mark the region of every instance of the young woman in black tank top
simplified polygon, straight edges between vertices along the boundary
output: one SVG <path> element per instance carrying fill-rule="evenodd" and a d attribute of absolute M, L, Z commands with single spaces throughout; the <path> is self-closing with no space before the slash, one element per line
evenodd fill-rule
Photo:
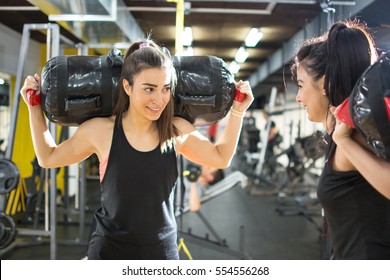
<path fill-rule="evenodd" d="M 176 225 L 173 209 L 173 193 L 178 173 L 175 159 L 180 153 L 189 160 L 198 164 L 218 168 L 225 168 L 229 166 L 235 151 L 245 112 L 254 99 L 248 82 L 237 81 L 236 86 L 246 96 L 242 102 L 234 101 L 225 129 L 216 142 L 212 143 L 184 119 L 175 117 L 172 90 L 175 86 L 175 72 L 171 58 L 149 39 L 131 45 L 126 54 L 122 69 L 118 101 L 112 117 L 91 119 L 81 124 L 74 135 L 57 146 L 47 129 L 46 123 L 41 106 L 32 106 L 28 104 L 27 89 L 39 90 L 40 80 L 38 75 L 27 77 L 21 90 L 22 96 L 28 106 L 34 147 L 40 166 L 47 168 L 61 167 L 81 161 L 95 153 L 98 157 L 101 164 L 101 207 L 95 212 L 96 229 L 92 236 L 88 250 L 88 259 L 178 259 Z"/>
<path fill-rule="evenodd" d="M 376 60 L 377 54 L 371 37 L 364 26 L 354 22 L 337 22 L 330 28 L 329 32 L 322 36 L 305 41 L 295 56 L 291 69 L 299 89 L 295 100 L 304 106 L 310 121 L 322 123 L 326 131 L 329 145 L 324 169 L 320 179 L 317 194 L 324 209 L 333 245 L 333 254 L 335 259 L 390 259 L 390 163 L 379 158 L 365 148 L 360 134 L 334 119 L 335 108 L 343 102 L 350 94 L 356 82 L 367 67 Z"/>

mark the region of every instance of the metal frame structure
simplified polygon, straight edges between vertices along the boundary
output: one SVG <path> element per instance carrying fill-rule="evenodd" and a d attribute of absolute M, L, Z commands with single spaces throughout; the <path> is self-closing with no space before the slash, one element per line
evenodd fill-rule
<path fill-rule="evenodd" d="M 20 96 L 19 92 L 22 81 L 26 59 L 28 52 L 29 43 L 31 31 L 36 30 L 45 30 L 47 33 L 47 59 L 58 55 L 59 51 L 60 33 L 59 26 L 56 24 L 24 24 L 18 64 L 16 76 L 16 82 L 14 92 L 10 126 L 10 130 L 5 157 L 11 160 L 12 156 L 17 122 L 18 111 L 19 113 Z M 50 237 L 50 253 L 51 259 L 56 259 L 57 251 L 56 212 L 56 173 L 55 169 L 49 169 L 50 183 L 50 187 L 48 192 L 46 192 L 45 209 L 45 230 L 31 229 L 17 229 L 17 234 L 23 235 L 40 236 Z M 2 210 L 6 204 L 7 200 L 5 196 L 1 196 L 0 206 Z M 55 138 L 56 131 L 56 127 L 51 123 L 50 128 Z M 47 172 L 45 177 L 48 177 Z"/>
<path fill-rule="evenodd" d="M 56 169 L 48 169 L 41 170 L 37 201 L 34 214 L 33 227 L 17 229 L 17 235 L 24 235 L 36 237 L 50 237 L 50 259 L 57 259 L 57 246 L 59 242 L 57 238 L 57 207 L 56 196 L 57 194 Z M 8 144 L 5 157 L 11 159 L 12 157 L 20 100 L 20 91 L 29 44 L 31 32 L 37 30 L 46 32 L 46 43 L 47 47 L 46 52 L 46 61 L 53 57 L 58 56 L 60 51 L 60 30 L 58 24 L 25 24 L 23 30 L 16 79 L 11 116 L 10 127 L 10 131 L 8 139 Z M 75 209 L 69 209 L 68 188 L 68 184 L 65 182 L 65 209 L 63 210 L 65 223 L 69 223 L 68 214 L 79 214 L 79 236 L 76 241 L 68 240 L 60 240 L 61 244 L 68 245 L 86 245 L 85 238 L 85 219 L 86 183 L 85 172 L 86 166 L 84 160 L 80 167 L 82 176 L 78 177 L 78 187 L 76 190 Z M 1 251 L 0 255 L 4 255 L 13 249 L 31 246 L 46 244 L 48 240 L 43 240 L 35 238 L 30 242 L 21 242 L 15 241 L 7 248 Z M 38 229 L 39 222 L 40 205 L 44 195 L 45 202 L 44 207 L 45 221 L 44 230 Z M 78 55 L 86 55 L 89 49 L 80 44 L 75 46 L 78 50 Z M 57 127 L 55 123 L 50 123 L 49 128 L 55 140 L 57 133 Z M 7 203 L 7 198 L 4 196 L 0 196 L 0 209 L 4 209 Z M 44 192 L 45 187 L 48 191 Z"/>

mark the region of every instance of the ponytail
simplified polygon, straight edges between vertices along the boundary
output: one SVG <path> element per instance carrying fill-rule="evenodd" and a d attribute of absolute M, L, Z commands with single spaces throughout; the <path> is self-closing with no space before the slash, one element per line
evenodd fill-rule
<path fill-rule="evenodd" d="M 333 25 L 329 31 L 327 42 L 327 62 L 325 71 L 324 88 L 327 95 L 332 106 L 338 106 L 349 96 L 356 82 L 362 73 L 371 65 L 372 61 L 376 59 L 376 52 L 373 46 L 373 42 L 372 38 L 366 30 L 365 26 L 355 22 L 338 22 Z M 375 58 L 371 59 L 373 55 Z"/>

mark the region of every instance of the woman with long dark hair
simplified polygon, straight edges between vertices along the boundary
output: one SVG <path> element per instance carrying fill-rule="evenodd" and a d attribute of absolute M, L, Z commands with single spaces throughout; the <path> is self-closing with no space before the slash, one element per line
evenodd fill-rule
<path fill-rule="evenodd" d="M 389 178 L 390 170 L 390 163 L 378 158 L 366 148 L 362 135 L 336 120 L 334 114 L 336 109 L 350 94 L 355 84 L 364 71 L 377 59 L 377 54 L 373 40 L 365 25 L 350 21 L 336 22 L 325 35 L 305 41 L 296 54 L 291 69 L 298 86 L 297 102 L 303 105 L 310 121 L 322 123 L 326 131 L 325 139 L 328 144 L 325 166 L 319 181 L 317 195 L 323 207 L 329 228 L 333 245 L 333 254 L 335 259 L 390 259 L 390 190 L 389 179 L 385 182 L 384 178 Z"/>
<path fill-rule="evenodd" d="M 191 123 L 181 118 L 174 117 L 173 90 L 175 86 L 175 71 L 170 56 L 163 52 L 152 40 L 144 40 L 131 45 L 126 54 L 121 73 L 119 96 L 113 116 L 104 118 L 94 118 L 82 123 L 73 136 L 57 146 L 48 130 L 41 106 L 32 106 L 28 104 L 34 148 L 40 165 L 46 168 L 53 168 L 72 164 L 83 160 L 92 154 L 96 154 L 100 163 L 101 197 L 101 207 L 95 212 L 96 229 L 93 233 L 88 248 L 88 259 L 178 259 L 177 240 L 177 229 L 173 206 L 173 191 L 178 177 L 177 156 L 181 154 L 192 162 L 217 168 L 226 168 L 230 164 L 236 148 L 244 114 L 254 99 L 248 82 L 237 82 L 236 86 L 245 96 L 243 102 L 234 101 L 225 129 L 217 141 L 213 143 L 195 129 Z M 27 102 L 27 91 L 31 89 L 39 91 L 40 78 L 36 75 L 27 77 L 21 91 L 23 98 Z"/>

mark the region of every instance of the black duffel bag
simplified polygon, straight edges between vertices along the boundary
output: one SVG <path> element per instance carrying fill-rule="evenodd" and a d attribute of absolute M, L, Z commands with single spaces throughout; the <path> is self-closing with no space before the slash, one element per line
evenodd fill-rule
<path fill-rule="evenodd" d="M 42 73 L 41 102 L 45 114 L 50 121 L 65 126 L 77 126 L 89 118 L 108 116 L 112 115 L 116 102 L 123 57 L 119 50 L 112 49 L 107 56 L 58 56 L 51 59 L 45 64 Z M 177 72 L 178 83 L 175 89 L 175 115 L 182 117 L 197 126 L 214 124 L 226 116 L 233 102 L 235 93 L 234 77 L 229 71 L 226 64 L 222 59 L 212 56 L 189 56 L 184 57 L 172 57 L 174 65 Z"/>
<path fill-rule="evenodd" d="M 51 121 L 60 125 L 69 126 L 77 126 L 87 119 L 112 115 L 113 109 L 116 103 L 117 98 L 118 84 L 120 77 L 122 65 L 124 60 L 122 54 L 119 50 L 112 49 L 107 56 L 57 56 L 47 61 L 42 71 L 41 94 L 41 104 L 47 118 Z"/>

